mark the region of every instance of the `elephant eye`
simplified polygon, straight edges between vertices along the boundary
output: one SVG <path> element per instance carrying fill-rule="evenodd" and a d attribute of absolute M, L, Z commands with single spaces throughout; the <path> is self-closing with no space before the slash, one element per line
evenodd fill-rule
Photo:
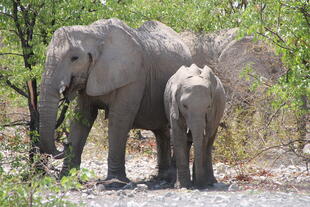
<path fill-rule="evenodd" d="M 189 107 L 185 104 L 183 104 L 183 107 L 186 109 Z"/>
<path fill-rule="evenodd" d="M 72 57 L 71 58 L 72 63 L 73 62 L 77 60 L 79 57 L 78 56 L 74 56 Z"/>

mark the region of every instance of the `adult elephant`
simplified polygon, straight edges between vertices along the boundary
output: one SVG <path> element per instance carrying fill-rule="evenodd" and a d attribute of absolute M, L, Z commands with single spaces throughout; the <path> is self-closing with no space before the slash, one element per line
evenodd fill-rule
<path fill-rule="evenodd" d="M 111 19 L 107 20 L 100 20 L 88 26 L 76 26 L 62 27 L 55 32 L 48 47 L 44 73 L 42 77 L 41 90 L 41 96 L 39 104 L 40 120 L 40 148 L 42 152 L 50 154 L 56 157 L 61 154 L 54 145 L 54 134 L 57 112 L 57 107 L 62 93 L 68 100 L 78 96 L 76 111 L 77 116 L 72 120 L 69 141 L 73 147 L 69 156 L 65 157 L 62 173 L 73 167 L 78 168 L 81 162 L 81 155 L 89 132 L 97 115 L 98 109 L 103 109 L 107 111 L 109 121 L 108 130 L 109 147 L 108 156 L 108 172 L 107 179 L 117 178 L 122 181 L 128 181 L 125 171 L 125 150 L 128 132 L 133 128 L 139 128 L 151 130 L 155 133 L 158 149 L 158 163 L 159 175 L 165 175 L 170 165 L 170 148 L 169 133 L 164 111 L 163 96 L 166 82 L 178 69 L 182 65 L 190 65 L 192 61 L 189 49 L 179 38 L 177 33 L 170 28 L 159 22 L 153 21 L 146 22 L 139 29 L 132 29 L 118 19 Z"/>

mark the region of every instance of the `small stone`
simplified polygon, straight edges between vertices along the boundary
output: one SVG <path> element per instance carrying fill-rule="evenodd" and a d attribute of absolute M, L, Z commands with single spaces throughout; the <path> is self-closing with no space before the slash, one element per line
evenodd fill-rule
<path fill-rule="evenodd" d="M 218 174 L 222 173 L 226 173 L 229 167 L 223 163 L 219 163 L 215 164 L 215 169 Z"/>
<path fill-rule="evenodd" d="M 196 189 L 192 191 L 193 194 L 197 194 L 200 193 L 200 190 Z"/>
<path fill-rule="evenodd" d="M 125 189 L 123 190 L 128 189 L 133 189 L 137 186 L 132 182 L 129 182 L 129 183 L 125 185 L 122 189 Z"/>
<path fill-rule="evenodd" d="M 82 192 L 82 197 L 87 197 L 88 195 L 89 194 L 83 193 Z"/>
<path fill-rule="evenodd" d="M 171 197 L 173 194 L 171 192 L 167 192 L 169 193 L 166 193 L 164 197 Z"/>
<path fill-rule="evenodd" d="M 133 192 L 127 195 L 127 196 L 131 198 L 134 197 L 134 193 Z"/>
<path fill-rule="evenodd" d="M 113 189 L 112 191 L 108 191 L 104 194 L 107 195 L 113 195 L 115 191 Z"/>
<path fill-rule="evenodd" d="M 228 188 L 228 191 L 236 191 L 240 190 L 239 186 L 235 183 L 231 184 Z"/>
<path fill-rule="evenodd" d="M 148 187 L 146 184 L 138 184 L 136 188 L 134 189 L 138 192 L 145 191 L 149 188 Z"/>
<path fill-rule="evenodd" d="M 126 192 L 122 190 L 118 190 L 120 191 L 117 191 L 117 195 L 120 196 L 126 196 Z"/>
<path fill-rule="evenodd" d="M 214 183 L 212 187 L 211 188 L 211 189 L 216 190 L 227 190 L 229 186 L 227 184 L 223 183 Z"/>
<path fill-rule="evenodd" d="M 310 155 L 310 144 L 306 144 L 303 149 L 303 153 L 306 154 Z"/>
<path fill-rule="evenodd" d="M 92 194 L 94 192 L 90 189 L 84 189 L 86 190 L 82 190 L 82 192 L 88 195 Z"/>
<path fill-rule="evenodd" d="M 101 192 L 106 190 L 106 189 L 105 185 L 101 184 L 97 185 L 97 191 Z"/>
<path fill-rule="evenodd" d="M 178 201 L 182 200 L 182 198 L 178 196 L 179 197 L 174 198 L 174 201 Z"/>
<path fill-rule="evenodd" d="M 103 163 L 99 161 L 94 161 L 94 164 L 98 165 L 102 165 Z"/>
<path fill-rule="evenodd" d="M 94 199 L 95 197 L 95 196 L 91 194 L 87 196 L 87 199 Z"/>

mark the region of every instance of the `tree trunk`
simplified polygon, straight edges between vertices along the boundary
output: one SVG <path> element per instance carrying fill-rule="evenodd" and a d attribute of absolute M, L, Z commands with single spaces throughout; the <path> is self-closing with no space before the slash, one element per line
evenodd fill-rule
<path fill-rule="evenodd" d="M 29 96 L 28 97 L 28 106 L 30 114 L 30 121 L 29 126 L 30 134 L 31 148 L 29 152 L 29 156 L 31 164 L 32 163 L 34 163 L 34 155 L 40 151 L 38 151 L 39 141 L 38 133 L 39 125 L 39 115 L 37 107 L 37 101 L 38 97 L 37 90 L 37 86 L 36 79 L 34 79 L 27 82 L 27 87 Z"/>

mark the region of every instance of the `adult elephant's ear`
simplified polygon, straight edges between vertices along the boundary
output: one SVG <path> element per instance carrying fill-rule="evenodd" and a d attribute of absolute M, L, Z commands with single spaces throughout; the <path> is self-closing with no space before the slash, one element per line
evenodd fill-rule
<path fill-rule="evenodd" d="M 113 25 L 109 25 L 105 34 L 104 43 L 101 50 L 101 54 L 93 65 L 90 69 L 90 73 L 88 79 L 86 89 L 86 93 L 91 96 L 98 96 L 107 94 L 119 88 L 136 81 L 142 66 L 142 54 L 141 49 L 139 45 L 131 35 L 122 28 Z"/>

